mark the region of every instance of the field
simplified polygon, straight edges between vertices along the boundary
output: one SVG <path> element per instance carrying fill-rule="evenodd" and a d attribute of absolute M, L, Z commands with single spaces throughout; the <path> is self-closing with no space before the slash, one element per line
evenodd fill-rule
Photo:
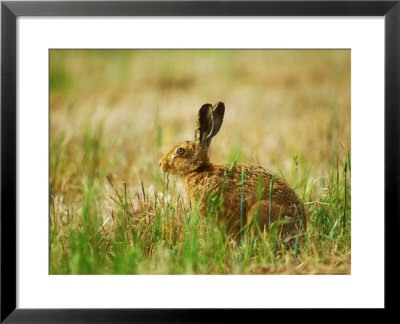
<path fill-rule="evenodd" d="M 51 50 L 50 55 L 50 196 L 49 234 L 50 274 L 351 274 L 351 207 L 350 50 Z M 233 238 L 211 217 L 202 217 L 196 208 L 189 208 L 186 191 L 178 178 L 160 173 L 158 160 L 175 145 L 184 140 L 193 140 L 196 115 L 202 104 L 223 101 L 226 107 L 224 122 L 210 149 L 210 159 L 216 163 L 254 162 L 280 174 L 303 200 L 308 211 L 308 226 L 299 233 L 294 244 L 288 244 L 270 228 L 261 236 L 244 235 L 241 239 Z"/>

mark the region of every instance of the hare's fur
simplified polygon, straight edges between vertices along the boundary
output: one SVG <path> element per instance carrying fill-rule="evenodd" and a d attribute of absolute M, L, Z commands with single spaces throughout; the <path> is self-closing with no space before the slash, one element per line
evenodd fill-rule
<path fill-rule="evenodd" d="M 192 205 L 199 203 L 202 214 L 207 215 L 207 204 L 209 196 L 213 191 L 223 196 L 222 211 L 229 229 L 236 234 L 240 229 L 241 215 L 245 216 L 244 220 L 248 225 L 252 221 L 261 229 L 269 226 L 270 210 L 271 208 L 271 223 L 279 221 L 287 224 L 280 227 L 282 231 L 286 233 L 306 224 L 306 212 L 303 204 L 295 192 L 282 178 L 258 165 L 245 163 L 239 163 L 231 165 L 217 165 L 210 162 L 207 153 L 212 137 L 215 136 L 221 126 L 225 108 L 221 102 L 213 107 L 209 104 L 203 105 L 198 113 L 197 128 L 195 132 L 195 141 L 186 141 L 176 146 L 160 160 L 160 166 L 163 171 L 173 174 L 179 173 L 180 178 L 185 182 L 190 200 Z M 270 184 L 273 177 L 274 178 L 272 198 L 270 196 Z M 242 174 L 243 170 L 245 178 L 243 183 Z M 255 226 L 251 226 L 253 231 Z"/>

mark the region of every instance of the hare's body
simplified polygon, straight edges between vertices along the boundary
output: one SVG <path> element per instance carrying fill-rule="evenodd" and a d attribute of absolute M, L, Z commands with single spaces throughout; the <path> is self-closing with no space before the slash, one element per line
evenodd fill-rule
<path fill-rule="evenodd" d="M 258 165 L 245 163 L 240 163 L 233 165 L 215 165 L 208 163 L 197 170 L 189 173 L 184 174 L 180 177 L 185 182 L 192 205 L 200 202 L 200 207 L 203 214 L 206 214 L 208 198 L 214 192 L 223 196 L 223 213 L 225 217 L 229 228 L 236 234 L 240 228 L 240 223 L 242 212 L 243 212 L 244 220 L 247 225 L 253 217 L 257 217 L 257 223 L 260 229 L 269 224 L 270 184 L 273 176 L 274 180 L 271 201 L 272 202 L 271 215 L 271 222 L 275 222 L 279 219 L 290 223 L 283 228 L 285 232 L 293 228 L 295 223 L 298 223 L 299 218 L 305 222 L 304 215 L 303 205 L 294 191 L 289 187 L 287 183 L 278 176 Z M 242 171 L 244 171 L 244 184 L 242 180 Z M 243 211 L 242 210 L 242 199 L 243 201 Z"/>
<path fill-rule="evenodd" d="M 241 219 L 248 224 L 253 221 L 261 230 L 269 225 L 269 218 L 272 223 L 279 220 L 287 224 L 281 227 L 283 233 L 293 230 L 301 224 L 306 225 L 306 214 L 303 204 L 294 191 L 282 178 L 258 165 L 243 163 L 239 163 L 232 165 L 217 165 L 210 162 L 207 153 L 211 139 L 218 131 L 222 123 L 224 108 L 223 103 L 219 103 L 213 110 L 211 105 L 204 105 L 200 110 L 198 118 L 196 134 L 196 141 L 187 141 L 175 147 L 160 160 L 160 168 L 173 174 L 178 173 L 187 186 L 188 194 L 192 205 L 199 204 L 202 214 L 207 216 L 207 212 L 210 195 L 215 194 L 223 200 L 221 208 L 228 227 L 234 234 L 240 230 Z M 270 187 L 272 178 L 274 179 L 272 195 L 270 198 Z"/>

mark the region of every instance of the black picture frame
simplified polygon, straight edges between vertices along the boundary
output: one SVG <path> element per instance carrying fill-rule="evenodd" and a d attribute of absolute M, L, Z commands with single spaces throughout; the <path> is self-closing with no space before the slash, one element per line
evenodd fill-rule
<path fill-rule="evenodd" d="M 18 16 L 384 16 L 385 22 L 385 153 L 385 187 L 385 309 L 396 309 L 395 294 L 398 284 L 397 268 L 389 265 L 398 255 L 397 244 L 393 244 L 399 236 L 400 220 L 399 168 L 400 146 L 399 142 L 400 112 L 400 0 L 393 1 L 121 1 L 81 1 L 65 1 L 1 1 L 1 322 L 10 323 L 76 323 L 99 322 L 103 323 L 152 322 L 232 322 L 237 320 L 240 314 L 254 318 L 265 315 L 266 310 L 240 310 L 216 309 L 212 310 L 176 309 L 22 309 L 16 308 L 17 293 L 16 288 L 16 214 L 17 210 L 16 199 L 17 186 L 16 181 L 16 138 L 17 134 L 16 115 L 16 43 L 17 39 L 16 20 Z"/>

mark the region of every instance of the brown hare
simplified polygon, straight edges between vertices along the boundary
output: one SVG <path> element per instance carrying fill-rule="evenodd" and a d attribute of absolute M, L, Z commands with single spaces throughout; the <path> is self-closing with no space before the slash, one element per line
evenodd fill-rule
<path fill-rule="evenodd" d="M 303 204 L 295 192 L 282 178 L 258 165 L 246 163 L 242 163 L 219 165 L 211 163 L 208 156 L 208 150 L 212 139 L 218 132 L 222 124 L 225 110 L 225 103 L 219 102 L 214 107 L 210 104 L 206 104 L 201 107 L 198 114 L 195 133 L 195 141 L 186 141 L 176 146 L 159 161 L 161 171 L 176 174 L 185 182 L 189 198 L 192 205 L 199 203 L 201 214 L 208 217 L 209 207 L 210 195 L 217 193 L 222 197 L 221 212 L 230 232 L 236 234 L 248 224 L 247 229 L 254 233 L 256 227 L 262 231 L 269 226 L 269 222 L 278 224 L 279 232 L 285 234 L 295 231 L 306 224 L 306 212 Z M 270 195 L 271 182 L 272 180 L 272 195 Z"/>

